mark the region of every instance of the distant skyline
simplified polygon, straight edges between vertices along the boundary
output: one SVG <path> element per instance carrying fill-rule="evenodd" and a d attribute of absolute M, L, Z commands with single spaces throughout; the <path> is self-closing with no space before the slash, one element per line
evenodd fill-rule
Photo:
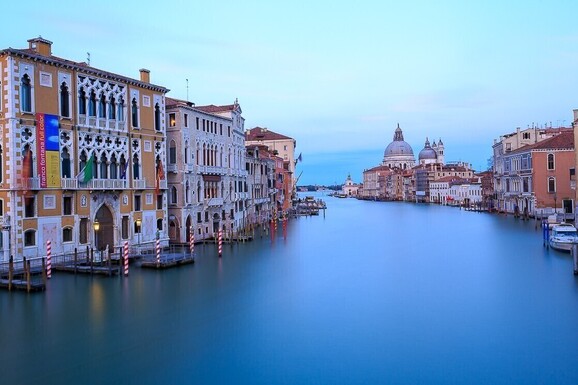
<path fill-rule="evenodd" d="M 90 52 L 90 66 L 138 79 L 140 67 L 151 70 L 151 82 L 171 89 L 167 96 L 191 101 L 197 104 L 230 104 L 238 97 L 248 129 L 258 125 L 297 139 L 296 155 L 303 153 L 303 161 L 297 165 L 297 175 L 303 172 L 298 184 L 341 184 L 350 172 L 353 180 L 360 183 L 363 170 L 378 165 L 398 123 L 417 158 L 426 138 L 444 141 L 447 160 L 469 161 L 477 171 L 486 169 L 494 139 L 517 128 L 570 125 L 577 102 L 575 95 L 578 83 L 578 30 L 575 19 L 578 9 L 576 1 L 404 1 L 362 1 L 354 2 L 307 1 L 277 2 L 243 1 L 197 2 L 101 1 L 96 4 L 64 0 L 55 3 L 32 0 L 23 5 L 12 1 L 2 5 L 4 19 L 0 47 L 25 48 L 29 39 L 40 35 L 53 42 L 53 55 L 72 60 L 86 61 Z"/>

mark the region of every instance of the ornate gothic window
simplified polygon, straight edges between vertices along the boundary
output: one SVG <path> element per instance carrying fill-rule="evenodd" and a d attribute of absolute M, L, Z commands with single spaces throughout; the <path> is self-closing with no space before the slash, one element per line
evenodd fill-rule
<path fill-rule="evenodd" d="M 140 165 L 138 156 L 135 154 L 133 157 L 133 179 L 140 179 Z"/>
<path fill-rule="evenodd" d="M 83 88 L 82 86 L 79 91 L 78 99 L 78 113 L 81 115 L 86 115 L 86 93 Z"/>
<path fill-rule="evenodd" d="M 139 127 L 138 120 L 138 107 L 136 98 L 133 98 L 131 104 L 131 112 L 132 126 L 135 127 Z"/>
<path fill-rule="evenodd" d="M 99 100 L 99 118 L 106 118 L 106 98 L 104 94 L 105 93 L 101 93 Z"/>
<path fill-rule="evenodd" d="M 161 131 L 161 115 L 160 108 L 158 103 L 156 103 L 155 106 L 154 118 L 155 126 L 155 130 L 157 131 Z"/>
<path fill-rule="evenodd" d="M 174 140 L 171 140 L 169 147 L 169 163 L 172 164 L 176 164 L 177 160 L 177 157 L 176 144 Z"/>
<path fill-rule="evenodd" d="M 70 117 L 70 108 L 69 97 L 70 95 L 69 90 L 67 85 L 64 81 L 61 85 L 60 90 L 60 115 L 63 117 Z"/>
<path fill-rule="evenodd" d="M 61 162 L 61 174 L 63 178 L 69 178 L 72 176 L 71 175 L 70 154 L 67 148 L 62 149 Z"/>
<path fill-rule="evenodd" d="M 89 98 L 88 105 L 88 115 L 94 117 L 96 116 L 96 95 L 94 91 L 91 91 Z"/>
<path fill-rule="evenodd" d="M 116 101 L 114 97 L 111 97 L 108 110 L 109 110 L 108 113 L 109 119 L 114 120 L 116 119 Z"/>

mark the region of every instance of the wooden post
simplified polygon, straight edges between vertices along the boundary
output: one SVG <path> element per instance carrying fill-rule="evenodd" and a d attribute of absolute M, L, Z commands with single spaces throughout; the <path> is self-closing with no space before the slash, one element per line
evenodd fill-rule
<path fill-rule="evenodd" d="M 30 271 L 31 267 L 30 265 L 30 261 L 26 261 L 25 267 L 26 275 L 27 288 L 27 292 L 30 292 L 31 290 L 31 276 Z"/>
<path fill-rule="evenodd" d="M 43 283 L 45 287 L 47 283 L 46 260 L 45 262 L 45 258 L 42 258 L 42 273 Z"/>
<path fill-rule="evenodd" d="M 111 258 L 109 246 L 107 244 L 107 249 L 108 260 L 107 260 L 109 271 L 109 276 L 113 275 L 112 274 Z"/>
<path fill-rule="evenodd" d="M 86 265 L 88 265 L 90 261 L 90 248 L 87 244 L 86 249 Z"/>
<path fill-rule="evenodd" d="M 90 271 L 91 275 L 93 274 L 93 270 L 94 254 L 94 249 L 90 248 Z"/>
<path fill-rule="evenodd" d="M 8 286 L 10 292 L 12 288 L 12 283 L 14 271 L 14 267 L 13 256 L 11 255 L 9 259 L 9 267 Z"/>
<path fill-rule="evenodd" d="M 75 246 L 74 253 L 74 262 L 73 260 L 74 266 L 74 273 L 77 274 L 78 256 L 78 251 L 76 247 Z"/>

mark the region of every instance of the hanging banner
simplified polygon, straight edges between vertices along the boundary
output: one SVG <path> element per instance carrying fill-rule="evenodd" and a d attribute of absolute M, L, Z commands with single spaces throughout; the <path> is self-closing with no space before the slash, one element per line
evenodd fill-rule
<path fill-rule="evenodd" d="M 38 176 L 41 188 L 54 187 L 60 187 L 61 183 L 60 176 L 59 130 L 58 116 L 48 114 L 36 113 L 37 131 L 37 166 Z"/>

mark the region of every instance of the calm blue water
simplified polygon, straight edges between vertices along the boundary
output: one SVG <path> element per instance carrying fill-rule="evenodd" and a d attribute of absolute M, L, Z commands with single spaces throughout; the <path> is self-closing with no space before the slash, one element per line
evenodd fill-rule
<path fill-rule="evenodd" d="M 196 246 L 200 254 L 196 264 L 159 272 L 131 267 L 129 279 L 79 276 L 55 272 L 46 293 L 34 294 L 0 292 L 0 384 L 104 383 L 144 384 L 175 383 L 204 384 L 434 384 L 438 383 L 467 384 L 578 384 L 578 279 L 573 276 L 571 256 L 542 248 L 541 232 L 534 229 L 534 222 L 524 222 L 508 217 L 460 211 L 454 208 L 403 203 L 368 202 L 327 197 L 328 209 L 325 217 L 304 217 L 290 222 L 287 239 L 263 237 L 242 245 L 226 246 L 220 261 L 213 246 Z"/>

